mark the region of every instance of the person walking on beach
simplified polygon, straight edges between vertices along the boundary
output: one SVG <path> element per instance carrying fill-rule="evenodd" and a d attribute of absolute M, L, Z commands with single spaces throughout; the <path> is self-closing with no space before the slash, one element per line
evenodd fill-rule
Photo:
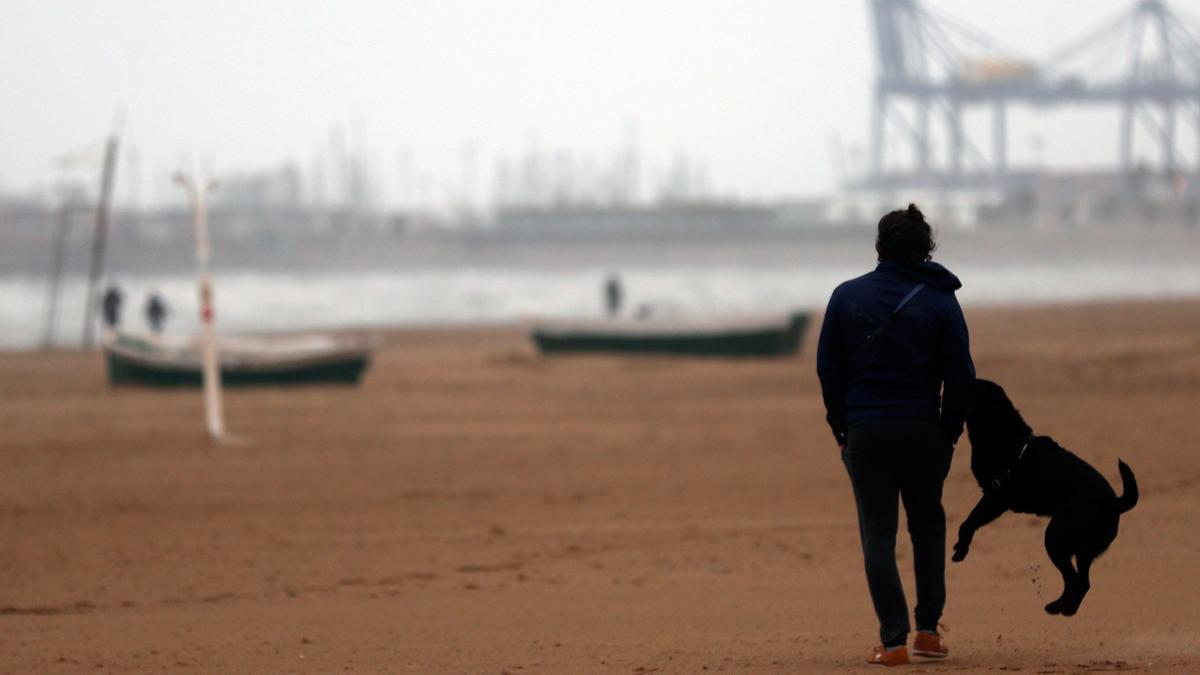
<path fill-rule="evenodd" d="M 108 287 L 101 300 L 102 317 L 105 327 L 111 330 L 115 330 L 120 325 L 120 318 L 123 295 L 120 289 L 115 283 Z"/>
<path fill-rule="evenodd" d="M 148 297 L 144 310 L 148 324 L 152 332 L 156 334 L 161 333 L 166 317 L 169 312 L 165 302 L 157 291 L 152 291 Z"/>
<path fill-rule="evenodd" d="M 889 212 L 879 221 L 876 242 L 878 265 L 874 271 L 838 285 L 831 296 L 820 333 L 816 364 L 828 419 L 853 487 L 869 591 L 880 625 L 881 644 L 867 660 L 867 664 L 889 666 L 908 664 L 909 615 L 895 556 L 899 500 L 903 501 L 913 548 L 917 597 L 913 654 L 929 658 L 945 658 L 949 653 L 938 630 L 945 601 L 945 517 L 941 501 L 943 483 L 969 407 L 970 383 L 976 375 L 969 351 L 967 326 L 954 292 L 962 286 L 955 274 L 930 259 L 935 246 L 931 229 L 920 210 L 911 203 L 907 209 Z"/>
<path fill-rule="evenodd" d="M 623 285 L 619 276 L 615 273 L 611 273 L 607 278 L 604 285 L 604 293 L 606 312 L 609 317 L 614 317 L 620 312 L 623 298 Z"/>

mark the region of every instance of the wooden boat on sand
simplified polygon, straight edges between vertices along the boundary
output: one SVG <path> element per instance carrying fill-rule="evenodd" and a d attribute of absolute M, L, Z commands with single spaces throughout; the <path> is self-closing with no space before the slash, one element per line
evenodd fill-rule
<path fill-rule="evenodd" d="M 229 386 L 256 386 L 318 384 L 357 385 L 368 366 L 375 346 L 372 340 L 359 337 L 323 334 L 291 335 L 252 337 L 223 337 L 218 340 L 219 364 L 222 384 Z M 103 344 L 110 385 L 143 385 L 165 387 L 200 387 L 202 380 L 202 352 L 199 339 L 194 338 L 113 332 L 106 336 Z"/>
<path fill-rule="evenodd" d="M 733 319 L 668 319 L 664 318 L 630 319 L 624 318 L 585 320 L 536 321 L 532 327 L 531 336 L 541 353 L 547 355 L 574 353 L 641 353 L 715 357 L 767 357 L 794 354 L 802 342 L 810 317 L 809 312 L 795 312 L 790 314 L 764 317 Z"/>

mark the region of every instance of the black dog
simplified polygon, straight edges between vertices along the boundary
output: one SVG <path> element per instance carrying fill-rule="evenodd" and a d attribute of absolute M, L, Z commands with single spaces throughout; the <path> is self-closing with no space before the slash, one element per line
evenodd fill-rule
<path fill-rule="evenodd" d="M 1046 436 L 1035 436 L 1000 386 L 987 380 L 975 380 L 972 405 L 965 422 L 972 447 L 971 469 L 984 494 L 960 527 L 952 561 L 959 562 L 966 557 L 975 532 L 1009 510 L 1051 517 L 1045 536 L 1045 546 L 1051 560 L 1063 576 L 1065 587 L 1061 596 L 1044 607 L 1048 613 L 1074 616 L 1090 587 L 1089 570 L 1093 560 L 1105 551 L 1117 536 L 1119 515 L 1133 508 L 1139 499 L 1135 476 L 1126 464 L 1118 459 L 1124 494 L 1118 497 L 1103 476 L 1090 465 Z"/>

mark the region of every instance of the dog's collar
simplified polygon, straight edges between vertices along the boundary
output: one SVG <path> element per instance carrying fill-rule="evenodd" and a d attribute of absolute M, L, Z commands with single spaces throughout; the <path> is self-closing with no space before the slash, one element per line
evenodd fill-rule
<path fill-rule="evenodd" d="M 1032 433 L 1027 439 L 1024 444 L 1022 448 L 1019 452 L 1016 461 L 1019 462 L 1024 456 L 1033 438 Z"/>
<path fill-rule="evenodd" d="M 1014 470 L 1026 454 L 1027 451 L 1034 437 L 1033 433 L 1030 433 L 1018 454 L 1016 459 L 1010 467 L 1000 476 L 991 480 L 991 487 L 997 491 L 1003 488 Z"/>

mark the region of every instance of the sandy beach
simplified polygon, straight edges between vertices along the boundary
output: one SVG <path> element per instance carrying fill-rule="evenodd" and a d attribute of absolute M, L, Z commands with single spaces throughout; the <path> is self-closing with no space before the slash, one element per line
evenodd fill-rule
<path fill-rule="evenodd" d="M 814 334 L 796 359 L 748 361 L 536 356 L 524 333 L 508 329 L 392 331 L 362 387 L 229 391 L 226 416 L 237 443 L 212 447 L 203 435 L 198 391 L 109 390 L 98 353 L 0 353 L 0 672 L 544 672 L 575 673 L 856 671 L 878 636 L 868 598 L 849 483 L 824 420 L 813 360 Z M 1117 457 L 1133 466 L 1143 501 L 1122 519 L 1119 539 L 1093 569 L 1093 589 L 1075 618 L 1048 617 L 1041 608 L 1062 589 L 1042 546 L 1044 520 L 1009 514 L 979 533 L 967 562 L 949 567 L 948 662 L 913 665 L 911 671 L 1008 670 L 1049 673 L 1106 670 L 1200 672 L 1200 425 L 1200 300 L 967 310 L 978 372 L 1003 384 L 1036 432 L 1053 436 L 1118 484 Z M 945 502 L 952 533 L 978 497 L 964 440 L 947 482 Z M 911 554 L 902 542 L 899 556 L 912 603 Z"/>

